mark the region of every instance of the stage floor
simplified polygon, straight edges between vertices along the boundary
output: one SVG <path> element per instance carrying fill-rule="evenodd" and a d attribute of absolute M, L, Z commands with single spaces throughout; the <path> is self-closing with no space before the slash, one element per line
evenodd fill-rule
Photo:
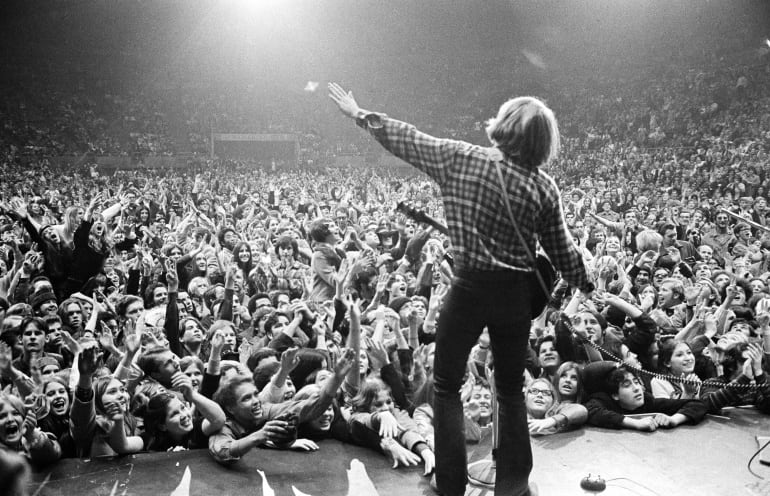
<path fill-rule="evenodd" d="M 749 473 L 745 465 L 758 447 L 756 436 L 770 436 L 770 418 L 750 409 L 730 409 L 724 418 L 709 416 L 701 425 L 651 433 L 589 429 L 533 439 L 534 467 L 531 479 L 538 484 L 541 496 L 591 495 L 580 487 L 580 480 L 589 473 L 601 476 L 609 481 L 603 495 L 685 496 L 770 495 L 770 467 L 755 461 L 751 468 L 766 480 L 760 480 Z M 432 496 L 427 478 L 416 468 L 393 470 L 385 457 L 365 449 L 329 440 L 319 443 L 321 449 L 313 454 L 260 449 L 251 452 L 235 465 L 225 468 L 214 462 L 205 451 L 133 455 L 110 460 L 66 460 L 50 469 L 35 473 L 29 491 L 31 495 L 70 496 L 90 494 L 116 495 L 168 495 L 179 485 L 188 466 L 190 470 L 189 495 L 268 495 L 258 470 L 264 471 L 269 485 L 277 496 L 296 495 L 291 486 L 308 495 L 395 496 Z M 361 460 L 377 493 L 367 490 L 367 481 L 355 477 L 351 488 L 347 473 L 353 459 Z M 491 449 L 490 438 L 477 445 L 468 445 L 471 462 L 487 457 Z M 486 489 L 469 486 L 466 495 L 479 496 L 494 494 Z"/>

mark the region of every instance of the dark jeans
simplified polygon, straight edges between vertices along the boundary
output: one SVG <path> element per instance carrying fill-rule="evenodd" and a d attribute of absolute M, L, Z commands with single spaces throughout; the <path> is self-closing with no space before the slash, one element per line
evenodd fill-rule
<path fill-rule="evenodd" d="M 460 393 L 469 353 L 486 325 L 489 331 L 494 362 L 494 373 L 499 409 L 499 442 L 497 452 L 495 495 L 518 496 L 528 494 L 528 479 L 532 466 L 532 457 L 523 391 L 523 377 L 530 325 L 530 296 L 527 274 L 519 272 L 490 272 L 464 273 L 460 272 L 455 279 L 440 315 L 437 329 L 435 367 L 435 413 L 436 478 L 439 491 L 446 496 L 464 495 L 467 478 L 467 458 L 463 428 L 463 409 Z"/>

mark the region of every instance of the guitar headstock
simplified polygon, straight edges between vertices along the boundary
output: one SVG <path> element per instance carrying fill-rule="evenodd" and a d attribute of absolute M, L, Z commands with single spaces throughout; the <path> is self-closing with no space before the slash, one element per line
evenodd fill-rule
<path fill-rule="evenodd" d="M 419 212 L 404 201 L 398 201 L 397 205 L 395 210 L 407 216 L 408 217 L 412 218 Z"/>
<path fill-rule="evenodd" d="M 426 214 L 422 211 L 414 208 L 410 205 L 403 201 L 399 201 L 396 207 L 397 211 L 403 214 L 407 217 L 417 222 L 426 222 Z"/>
<path fill-rule="evenodd" d="M 423 211 L 414 208 L 402 201 L 397 204 L 396 209 L 399 212 L 410 218 L 416 222 L 425 223 L 433 227 L 442 233 L 447 234 L 447 227 L 429 216 Z"/>

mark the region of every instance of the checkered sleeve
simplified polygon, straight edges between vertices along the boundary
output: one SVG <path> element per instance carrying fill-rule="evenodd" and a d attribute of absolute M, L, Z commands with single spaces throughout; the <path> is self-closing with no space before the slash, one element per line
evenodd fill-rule
<path fill-rule="evenodd" d="M 464 144 L 460 141 L 437 138 L 417 130 L 413 125 L 390 118 L 383 114 L 375 113 L 368 113 L 357 120 L 357 124 L 365 129 L 386 149 L 394 155 L 429 175 L 441 186 L 446 183 L 448 169 L 451 165 L 458 149 Z"/>
<path fill-rule="evenodd" d="M 555 267 L 561 272 L 561 276 L 570 284 L 579 288 L 586 287 L 590 281 L 582 257 L 569 232 L 564 219 L 561 198 L 557 187 L 551 178 L 549 178 L 550 192 L 547 199 L 548 205 L 543 207 L 539 233 L 542 245 Z"/>

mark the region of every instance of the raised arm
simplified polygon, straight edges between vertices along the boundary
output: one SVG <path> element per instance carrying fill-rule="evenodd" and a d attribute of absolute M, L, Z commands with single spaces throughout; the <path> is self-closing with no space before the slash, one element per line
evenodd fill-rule
<path fill-rule="evenodd" d="M 94 196 L 90 202 L 84 213 L 83 222 L 93 222 L 93 217 L 94 211 L 97 205 L 103 197 L 101 193 Z M 90 230 L 90 224 L 89 227 Z"/>
<path fill-rule="evenodd" d="M 358 124 L 370 131 L 377 141 L 390 152 L 429 175 L 441 185 L 445 182 L 447 165 L 451 165 L 453 156 L 461 144 L 457 141 L 437 138 L 421 132 L 412 125 L 361 109 L 350 91 L 346 91 L 336 83 L 329 83 L 328 88 L 330 97 L 345 116 L 355 119 Z"/>
<path fill-rule="evenodd" d="M 102 364 L 102 356 L 94 342 L 84 345 L 82 350 L 78 357 L 78 370 L 79 374 L 70 412 L 70 433 L 76 445 L 78 452 L 81 456 L 88 456 L 92 440 L 96 430 L 96 415 L 94 399 L 93 382 L 93 376 Z"/>
<path fill-rule="evenodd" d="M 170 350 L 178 356 L 183 356 L 183 352 L 180 339 L 179 320 L 179 311 L 177 303 L 178 299 L 179 283 L 176 266 L 172 261 L 168 260 L 166 264 L 167 271 L 166 275 L 168 296 L 165 315 L 164 330 L 169 343 Z"/>
<path fill-rule="evenodd" d="M 106 222 L 113 218 L 121 212 L 123 206 L 122 206 L 121 202 L 118 202 L 103 210 L 102 209 L 101 215 L 102 219 Z"/>
<path fill-rule="evenodd" d="M 204 419 L 202 430 L 205 435 L 210 435 L 218 431 L 224 427 L 226 419 L 225 413 L 219 404 L 201 394 L 194 390 L 191 379 L 180 370 L 171 377 L 172 389 L 181 393 L 186 401 L 193 404 Z"/>

